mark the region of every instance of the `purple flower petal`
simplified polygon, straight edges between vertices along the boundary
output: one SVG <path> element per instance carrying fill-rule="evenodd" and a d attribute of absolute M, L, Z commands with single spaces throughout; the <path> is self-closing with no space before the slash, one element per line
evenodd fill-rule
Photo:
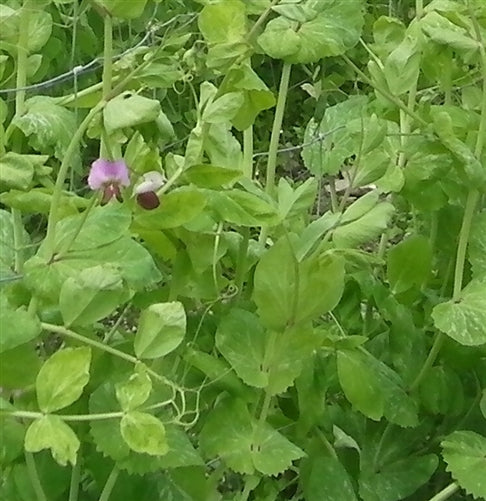
<path fill-rule="evenodd" d="M 108 185 L 125 186 L 130 185 L 128 169 L 124 160 L 111 161 L 103 159 L 98 159 L 92 163 L 92 164 L 88 178 L 88 185 L 93 190 L 98 190 Z"/>

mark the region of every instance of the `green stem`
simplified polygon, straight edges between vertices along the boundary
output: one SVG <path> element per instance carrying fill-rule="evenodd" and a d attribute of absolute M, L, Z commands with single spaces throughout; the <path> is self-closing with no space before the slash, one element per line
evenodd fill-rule
<path fill-rule="evenodd" d="M 243 173 L 247 178 L 252 179 L 253 175 L 253 127 L 251 124 L 248 128 L 243 131 L 243 156 L 244 154 L 243 163 Z"/>
<path fill-rule="evenodd" d="M 454 275 L 454 283 L 452 300 L 455 302 L 459 301 L 461 294 L 463 281 L 464 267 L 471 225 L 476 205 L 479 198 L 479 194 L 476 190 L 472 190 L 468 193 L 461 229 L 459 235 L 459 240 L 457 249 L 455 270 Z"/>
<path fill-rule="evenodd" d="M 468 194 L 458 243 L 455 268 L 453 294 L 452 300 L 456 302 L 459 301 L 462 289 L 465 260 L 471 225 L 477 203 L 480 195 L 477 190 L 472 189 Z M 481 118 L 475 148 L 475 157 L 480 161 L 484 146 L 486 131 L 486 53 L 479 25 L 476 19 L 472 15 L 472 21 L 476 36 L 480 49 L 481 74 L 483 82 L 482 95 Z"/>
<path fill-rule="evenodd" d="M 81 475 L 81 461 L 79 451 L 76 462 L 72 468 L 70 484 L 69 496 L 68 501 L 78 501 L 79 493 L 79 486 Z"/>
<path fill-rule="evenodd" d="M 94 347 L 100 350 L 111 354 L 127 361 L 135 365 L 141 362 L 137 358 L 122 351 L 85 336 L 79 334 L 65 327 L 47 323 L 45 322 L 41 322 L 41 326 L 44 330 L 77 340 L 77 341 Z M 174 389 L 176 385 L 171 381 L 147 367 L 146 369 L 148 374 L 149 374 L 159 381 L 169 386 Z"/>
<path fill-rule="evenodd" d="M 415 7 L 416 14 L 416 18 L 419 19 L 422 17 L 423 17 L 423 0 L 416 0 Z"/>
<path fill-rule="evenodd" d="M 180 166 L 174 173 L 171 177 L 157 192 L 157 194 L 159 197 L 169 190 L 169 188 L 177 181 L 184 171 L 184 166 Z"/>
<path fill-rule="evenodd" d="M 219 294 L 219 289 L 217 269 L 217 257 L 221 236 L 223 229 L 223 222 L 219 222 L 216 233 L 213 247 L 212 264 L 212 273 L 215 290 L 216 298 Z"/>
<path fill-rule="evenodd" d="M 19 27 L 19 33 L 17 47 L 16 84 L 17 89 L 22 89 L 26 86 L 27 80 L 27 60 L 28 56 L 29 24 L 30 15 L 31 11 L 30 0 L 26 0 L 20 12 Z M 19 274 L 22 273 L 24 258 L 24 253 L 22 247 L 22 241 L 23 225 L 21 212 L 17 209 L 12 209 L 14 248 L 15 253 L 14 262 L 14 271 Z M 18 90 L 15 97 L 15 117 L 21 117 L 25 111 L 25 90 Z"/>
<path fill-rule="evenodd" d="M 77 422 L 91 421 L 95 421 L 119 418 L 123 417 L 125 413 L 121 411 L 116 411 L 116 412 L 92 414 L 66 415 L 61 415 L 57 414 L 55 415 L 64 421 Z M 16 411 L 1 411 L 3 415 L 7 415 L 13 417 L 25 419 L 29 419 L 33 420 L 38 419 L 45 417 L 45 414 L 41 412 L 31 411 L 25 411 L 20 410 Z"/>
<path fill-rule="evenodd" d="M 36 495 L 37 501 L 47 501 L 47 498 L 44 492 L 36 466 L 34 457 L 32 453 L 26 451 L 24 452 L 27 469 L 34 491 Z"/>
<path fill-rule="evenodd" d="M 429 501 L 444 501 L 454 494 L 455 492 L 459 490 L 459 485 L 455 482 L 453 482 L 441 491 L 431 498 L 430 497 Z"/>
<path fill-rule="evenodd" d="M 51 204 L 48 221 L 46 238 L 44 244 L 49 258 L 53 257 L 55 241 L 55 234 L 56 226 L 59 220 L 59 215 L 60 203 L 64 184 L 69 167 L 85 132 L 96 114 L 102 110 L 107 103 L 103 100 L 90 110 L 90 111 L 80 125 L 73 136 L 62 161 L 57 177 L 51 200 Z"/>
<path fill-rule="evenodd" d="M 63 106 L 67 106 L 71 104 L 78 99 L 88 96 L 102 90 L 103 86 L 103 82 L 99 82 L 79 91 L 64 96 L 58 97 L 53 99 L 55 103 Z M 119 75 L 112 76 L 112 82 L 114 83 L 120 79 Z"/>
<path fill-rule="evenodd" d="M 133 356 L 104 344 L 103 343 L 79 334 L 62 326 L 42 322 L 41 325 L 42 329 L 74 339 L 85 344 L 87 344 L 106 352 L 125 360 L 133 364 L 137 364 L 139 362 L 137 358 Z"/>
<path fill-rule="evenodd" d="M 26 0 L 20 12 L 19 27 L 19 36 L 17 46 L 17 57 L 16 86 L 19 90 L 16 92 L 15 99 L 15 115 L 20 116 L 24 113 L 25 103 L 25 90 L 21 90 L 26 86 L 27 78 L 27 73 L 28 43 L 30 34 L 29 31 L 29 22 L 31 11 L 30 0 Z"/>
<path fill-rule="evenodd" d="M 13 224 L 14 253 L 14 269 L 15 273 L 21 275 L 23 271 L 24 257 L 24 252 L 22 239 L 23 231 L 23 226 L 22 215 L 19 209 L 11 209 Z"/>
<path fill-rule="evenodd" d="M 84 225 L 90 212 L 96 203 L 98 199 L 96 195 L 93 195 L 88 206 L 83 213 L 79 222 L 78 226 L 70 239 L 63 249 L 55 249 L 58 253 L 56 257 L 57 260 L 61 260 L 69 251 L 72 245 L 73 245 L 80 233 L 82 228 Z"/>
<path fill-rule="evenodd" d="M 242 290 L 245 277 L 247 269 L 247 257 L 249 245 L 250 237 L 250 229 L 247 227 L 245 227 L 241 230 L 242 234 L 242 239 L 239 246 L 238 255 L 236 266 L 235 284 L 238 290 L 238 295 L 240 295 Z"/>
<path fill-rule="evenodd" d="M 409 115 L 418 123 L 426 127 L 427 122 L 414 112 L 412 112 L 408 109 L 406 104 L 387 90 L 376 84 L 362 71 L 345 55 L 342 56 L 346 62 L 361 78 L 364 82 L 371 86 L 377 91 L 394 104 L 399 108 Z"/>
<path fill-rule="evenodd" d="M 425 376 L 429 370 L 433 365 L 437 357 L 442 345 L 444 341 L 444 335 L 439 332 L 435 334 L 435 338 L 430 351 L 420 371 L 412 383 L 409 388 L 409 392 L 414 392 L 418 387 Z"/>
<path fill-rule="evenodd" d="M 112 19 L 110 15 L 106 14 L 104 17 L 104 50 L 103 54 L 102 95 L 104 100 L 108 99 L 112 89 L 112 69 L 113 63 L 112 59 L 113 55 L 113 32 Z M 107 139 L 105 134 L 102 134 L 100 144 L 100 158 L 109 158 L 108 154 Z"/>
<path fill-rule="evenodd" d="M 264 370 L 270 373 L 271 371 L 275 345 L 277 339 L 278 333 L 274 331 L 272 331 L 268 340 L 262 365 Z M 256 431 L 260 429 L 266 421 L 269 412 L 272 396 L 272 395 L 268 390 L 268 388 L 265 388 L 264 400 L 259 414 L 258 420 L 258 424 L 255 430 Z"/>
<path fill-rule="evenodd" d="M 317 435 L 323 443 L 326 448 L 330 453 L 334 459 L 338 460 L 338 457 L 336 452 L 332 445 L 329 441 L 325 435 L 320 429 L 316 427 L 315 430 Z"/>
<path fill-rule="evenodd" d="M 255 23 L 250 31 L 247 36 L 247 40 L 250 41 L 259 28 L 263 23 L 271 12 L 272 8 L 280 2 L 280 0 L 272 0 L 271 4 L 270 4 L 260 16 Z"/>
<path fill-rule="evenodd" d="M 119 474 L 119 470 L 116 464 L 108 477 L 102 492 L 99 498 L 99 501 L 108 501 L 115 484 Z"/>
<path fill-rule="evenodd" d="M 271 136 L 268 156 L 266 178 L 266 191 L 272 196 L 275 188 L 275 178 L 277 155 L 280 136 L 286 102 L 292 65 L 288 62 L 283 64 L 278 97 L 274 119 Z"/>
<path fill-rule="evenodd" d="M 386 425 L 378 443 L 376 451 L 373 458 L 373 464 L 372 468 L 373 468 L 372 472 L 377 472 L 378 470 L 378 463 L 379 457 L 383 448 L 384 443 L 390 432 L 392 428 L 392 423 L 388 422 Z"/>

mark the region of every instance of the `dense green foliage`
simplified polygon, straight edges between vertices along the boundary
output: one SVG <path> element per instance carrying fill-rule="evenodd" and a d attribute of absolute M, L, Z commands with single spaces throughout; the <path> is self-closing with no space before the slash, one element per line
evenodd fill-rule
<path fill-rule="evenodd" d="M 0 7 L 0 499 L 7 501 L 222 501 L 428 501 L 486 499 L 486 3 L 482 0 L 220 0 L 3 0 Z"/>

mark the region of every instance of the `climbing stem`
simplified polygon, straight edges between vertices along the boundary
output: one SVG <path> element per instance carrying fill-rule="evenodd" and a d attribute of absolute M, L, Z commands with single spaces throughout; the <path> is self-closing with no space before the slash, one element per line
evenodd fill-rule
<path fill-rule="evenodd" d="M 433 365 L 441 348 L 444 341 L 444 336 L 441 332 L 437 332 L 434 339 L 432 346 L 428 355 L 421 369 L 409 388 L 409 392 L 412 392 L 416 390 L 429 370 Z"/>
<path fill-rule="evenodd" d="M 90 111 L 81 123 L 72 138 L 60 166 L 55 185 L 51 200 L 50 213 L 49 211 L 46 239 L 44 243 L 48 256 L 52 257 L 54 251 L 56 226 L 59 220 L 60 204 L 63 188 L 67 173 L 77 150 L 79 144 L 84 134 L 92 120 L 106 105 L 106 101 L 102 100 L 94 107 Z"/>
<path fill-rule="evenodd" d="M 104 17 L 104 49 L 103 54 L 102 95 L 104 100 L 107 100 L 112 90 L 112 77 L 113 55 L 113 31 L 112 18 L 108 13 Z M 102 134 L 100 144 L 100 158 L 111 158 L 109 145 L 107 144 L 108 138 L 106 134 Z"/>
<path fill-rule="evenodd" d="M 25 111 L 25 88 L 27 81 L 27 67 L 29 31 L 29 21 L 31 10 L 31 0 L 26 0 L 20 12 L 19 27 L 19 33 L 17 45 L 16 76 L 16 88 L 19 89 L 16 93 L 15 100 L 15 117 L 21 117 Z M 22 237 L 23 229 L 22 215 L 20 210 L 14 208 L 11 210 L 12 216 L 14 244 L 15 255 L 14 260 L 14 271 L 19 274 L 22 273 L 24 257 Z M 18 153 L 21 153 L 19 146 Z"/>
<path fill-rule="evenodd" d="M 269 148 L 266 176 L 266 191 L 271 195 L 273 195 L 275 187 L 275 178 L 277 155 L 279 141 L 288 91 L 290 76 L 292 66 L 289 62 L 283 64 L 278 97 L 273 124 Z"/>
<path fill-rule="evenodd" d="M 471 225 L 478 199 L 479 199 L 479 193 L 475 190 L 471 190 L 467 197 L 463 219 L 459 236 L 459 240 L 457 248 L 456 260 L 454 276 L 453 294 L 452 299 L 454 302 L 459 301 L 462 289 L 464 269 L 465 260 Z"/>
<path fill-rule="evenodd" d="M 37 500 L 38 501 L 48 501 L 44 491 L 37 469 L 34 457 L 32 453 L 25 451 L 24 455 L 27 469 Z"/>
<path fill-rule="evenodd" d="M 446 487 L 434 496 L 428 500 L 431 501 L 444 501 L 449 498 L 456 492 L 460 489 L 457 483 L 453 482 Z"/>
<path fill-rule="evenodd" d="M 41 322 L 41 327 L 45 330 L 51 332 L 73 339 L 77 341 L 94 347 L 100 350 L 111 354 L 117 357 L 125 360 L 135 365 L 141 363 L 136 357 L 91 338 L 84 336 L 64 327 L 44 322 Z M 171 381 L 149 368 L 147 368 L 147 373 L 154 377 L 156 379 L 174 389 L 176 385 Z"/>
<path fill-rule="evenodd" d="M 76 463 L 72 467 L 70 484 L 69 495 L 68 501 L 78 501 L 79 493 L 79 488 L 81 476 L 81 460 L 79 450 L 78 452 Z"/>
<path fill-rule="evenodd" d="M 108 501 L 109 499 L 117 479 L 119 474 L 119 470 L 116 464 L 108 477 L 102 492 L 99 498 L 99 501 Z"/>

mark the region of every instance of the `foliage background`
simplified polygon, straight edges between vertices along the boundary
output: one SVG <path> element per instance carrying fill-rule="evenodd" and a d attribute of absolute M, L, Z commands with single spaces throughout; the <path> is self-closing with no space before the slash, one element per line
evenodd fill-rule
<path fill-rule="evenodd" d="M 1 497 L 9 501 L 106 500 L 111 499 L 373 501 L 486 499 L 486 44 L 486 6 L 482 0 L 389 1 L 339 0 L 130 0 L 4 0 L 0 6 L 0 439 Z M 89 166 L 97 158 L 126 161 L 132 184 L 106 205 L 87 185 Z M 150 211 L 137 204 L 136 188 L 145 174 L 155 171 L 165 175 L 166 184 L 153 190 L 161 205 Z"/>

